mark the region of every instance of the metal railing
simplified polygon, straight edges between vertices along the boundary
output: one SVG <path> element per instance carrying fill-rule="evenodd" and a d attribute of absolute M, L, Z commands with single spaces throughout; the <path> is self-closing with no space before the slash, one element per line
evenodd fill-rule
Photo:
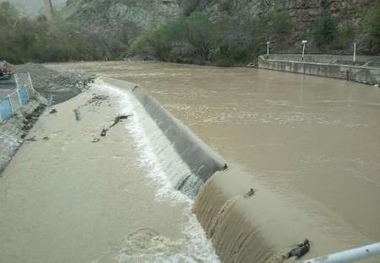
<path fill-rule="evenodd" d="M 4 98 L 0 99 L 0 122 L 7 120 L 12 117 L 13 114 L 23 106 L 26 105 L 31 98 L 34 98 L 36 93 L 33 87 L 33 84 L 29 73 L 21 73 L 13 75 L 15 79 L 16 85 L 16 90 L 12 93 L 8 95 Z"/>
<path fill-rule="evenodd" d="M 360 261 L 360 260 L 373 257 L 378 256 L 380 255 L 380 243 L 375 243 L 370 245 L 369 245 L 340 252 L 321 257 L 303 261 L 302 263 L 347 263 Z"/>

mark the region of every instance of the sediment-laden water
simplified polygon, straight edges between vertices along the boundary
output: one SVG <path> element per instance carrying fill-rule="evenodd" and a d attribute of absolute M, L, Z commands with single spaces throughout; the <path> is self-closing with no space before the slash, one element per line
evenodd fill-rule
<path fill-rule="evenodd" d="M 190 172 L 150 116 L 131 93 L 98 81 L 86 92 L 65 103 L 54 106 L 57 112 L 50 114 L 51 108 L 44 114 L 28 136 L 29 141 L 24 144 L 0 178 L 0 262 L 89 262 L 93 263 L 120 262 L 220 262 L 195 216 L 191 211 L 192 199 L 175 189 L 173 179 L 187 176 Z M 132 115 L 127 119 L 110 128 L 117 115 Z M 103 128 L 108 130 L 105 137 L 99 136 Z"/>
<path fill-rule="evenodd" d="M 309 237 L 312 248 L 307 257 L 316 256 L 380 240 L 380 209 L 380 89 L 343 81 L 246 68 L 220 68 L 147 62 L 107 62 L 103 63 L 78 63 L 59 65 L 61 67 L 81 69 L 136 83 L 150 91 L 159 102 L 227 160 L 229 171 L 218 172 L 208 180 L 197 196 L 192 209 L 214 246 L 218 254 L 224 262 L 281 262 L 282 255 L 292 246 Z M 151 132 L 151 119 L 141 119 L 140 129 L 132 129 L 130 136 L 144 150 L 134 157 L 156 161 L 144 163 L 145 174 L 155 185 L 154 204 L 160 205 L 168 199 L 173 204 L 183 204 L 184 195 L 172 190 L 172 180 L 163 181 L 155 179 L 157 174 L 151 171 L 165 171 L 163 178 L 180 178 L 189 172 L 182 162 L 174 158 L 175 152 L 166 152 L 169 144 L 159 132 Z M 134 218 L 150 218 L 151 222 L 168 221 L 167 209 L 160 214 L 154 214 L 152 220 L 150 213 L 141 210 Z M 148 230 L 141 229 L 141 233 L 130 231 L 130 240 L 148 240 L 158 228 L 153 227 Z M 181 224 L 173 224 L 170 230 L 179 229 L 187 225 L 186 220 Z M 251 187 L 256 193 L 248 198 L 243 198 Z M 204 252 L 213 259 L 198 259 L 207 261 L 215 259 L 209 249 Z M 161 235 L 170 236 L 165 228 L 157 230 Z M 198 233 L 196 240 L 204 240 L 204 236 Z M 164 166 L 164 170 L 156 170 L 155 165 Z M 173 157 L 173 162 L 168 162 L 164 156 Z M 173 240 L 182 240 L 179 233 Z M 178 215 L 182 208 L 171 213 Z M 378 258 L 364 262 L 378 262 Z M 149 159 L 145 151 L 150 148 Z M 152 241 L 148 246 L 157 247 Z M 147 131 L 150 136 L 142 137 Z M 189 205 L 182 205 L 188 210 Z M 191 221 L 196 219 L 190 215 Z"/>

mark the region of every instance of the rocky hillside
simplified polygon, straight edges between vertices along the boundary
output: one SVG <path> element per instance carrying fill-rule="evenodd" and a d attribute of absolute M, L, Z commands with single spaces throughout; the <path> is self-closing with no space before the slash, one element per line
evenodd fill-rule
<path fill-rule="evenodd" d="M 117 27 L 126 23 L 132 23 L 140 27 L 147 27 L 162 23 L 168 19 L 178 16 L 180 13 L 179 4 L 174 0 L 69 0 L 63 13 L 66 19 L 78 21 L 91 28 L 98 27 Z"/>
<path fill-rule="evenodd" d="M 380 0 L 296 0 L 203 0 L 199 1 L 192 1 L 196 7 L 197 10 L 212 10 L 211 12 L 218 14 L 228 13 L 233 16 L 261 16 L 266 13 L 280 8 L 287 11 L 292 19 L 296 27 L 299 28 L 311 25 L 322 13 L 328 11 L 335 17 L 336 17 L 340 24 L 358 24 L 362 15 L 370 7 L 380 3 Z"/>
<path fill-rule="evenodd" d="M 32 61 L 43 62 L 77 60 L 98 60 L 121 59 L 139 54 L 146 58 L 158 59 L 166 61 L 190 63 L 207 63 L 227 65 L 242 64 L 252 61 L 260 55 L 266 52 L 266 44 L 269 40 L 272 52 L 299 52 L 301 39 L 308 39 L 307 51 L 312 52 L 348 54 L 352 52 L 353 41 L 356 40 L 359 53 L 375 55 L 380 53 L 380 0 L 157 0 L 67 0 L 65 8 L 56 11 L 51 21 L 42 17 L 22 18 L 10 4 L 0 3 L 0 27 L 5 29 L 0 32 L 0 48 L 3 58 L 16 63 Z M 31 4 L 38 0 L 16 0 Z"/>
<path fill-rule="evenodd" d="M 315 0 L 311 1 L 307 0 L 52 0 L 54 6 L 59 7 L 67 3 L 64 14 L 66 18 L 77 19 L 89 24 L 113 24 L 122 23 L 126 21 L 132 22 L 141 27 L 151 26 L 177 16 L 182 12 L 201 11 L 212 13 L 217 16 L 223 15 L 223 11 L 234 16 L 259 16 L 277 8 L 282 8 L 289 12 L 290 16 L 297 27 L 301 27 L 309 25 L 318 18 L 318 16 L 326 10 L 330 12 L 338 19 L 341 24 L 358 24 L 363 13 L 370 7 L 380 3 L 380 0 Z M 43 11 L 43 0 L 8 0 L 27 14 L 36 14 Z M 0 0 L 1 3 L 7 0 Z"/>
<path fill-rule="evenodd" d="M 326 39 L 322 38 L 318 41 L 314 41 L 316 47 L 326 49 L 348 49 L 350 44 L 357 33 L 353 30 L 361 31 L 361 22 L 367 10 L 372 7 L 380 4 L 380 0 L 258 0 L 138 0 L 69 0 L 65 13 L 66 18 L 79 22 L 89 28 L 118 28 L 126 23 L 132 24 L 141 29 L 158 25 L 169 19 L 180 16 L 181 14 L 188 15 L 196 11 L 204 13 L 212 20 L 217 20 L 221 18 L 226 18 L 232 20 L 241 20 L 244 24 L 246 19 L 256 18 L 263 19 L 268 18 L 268 14 L 281 10 L 280 18 L 274 14 L 273 20 L 279 19 L 277 27 L 281 27 L 281 23 L 286 22 L 284 27 L 289 26 L 290 30 L 277 29 L 276 31 L 282 31 L 287 33 L 286 41 L 275 32 L 268 32 L 266 37 L 281 49 L 285 49 L 283 43 L 287 44 L 287 49 L 296 48 L 296 44 L 292 46 L 288 43 L 297 43 L 302 38 L 312 39 L 315 28 L 324 14 L 329 14 L 327 21 L 321 22 L 323 28 L 323 23 L 333 23 L 335 28 L 329 33 L 336 36 L 330 36 Z M 329 38 L 337 38 L 334 47 L 323 43 L 330 42 Z M 289 17 L 289 21 L 279 21 Z M 267 20 L 267 24 L 277 22 Z M 363 38 L 359 36 L 359 42 Z M 264 26 L 264 30 L 268 29 Z"/>

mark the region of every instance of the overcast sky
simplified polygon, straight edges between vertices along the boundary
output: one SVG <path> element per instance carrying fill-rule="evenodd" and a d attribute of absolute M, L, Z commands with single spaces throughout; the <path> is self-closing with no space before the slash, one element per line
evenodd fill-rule
<path fill-rule="evenodd" d="M 16 6 L 24 13 L 27 14 L 37 14 L 43 12 L 44 4 L 44 0 L 0 0 L 0 2 L 5 2 L 7 1 Z M 53 5 L 57 6 L 61 6 L 65 4 L 67 0 L 52 0 Z"/>

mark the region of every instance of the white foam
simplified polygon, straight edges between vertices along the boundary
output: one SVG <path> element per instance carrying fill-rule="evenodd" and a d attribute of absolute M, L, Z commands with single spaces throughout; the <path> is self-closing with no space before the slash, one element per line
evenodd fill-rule
<path fill-rule="evenodd" d="M 106 90 L 112 96 L 116 97 L 119 104 L 120 114 L 133 114 L 133 119 L 132 117 L 126 126 L 128 131 L 135 141 L 137 151 L 139 155 L 139 164 L 147 173 L 147 175 L 155 185 L 156 189 L 156 200 L 170 200 L 180 202 L 192 203 L 192 200 L 179 191 L 175 190 L 175 186 L 170 179 L 167 172 L 173 173 L 172 177 L 178 177 L 178 182 L 182 177 L 182 175 L 191 173 L 187 165 L 181 160 L 172 147 L 162 147 L 162 149 L 155 149 L 155 145 L 172 145 L 163 134 L 157 125 L 144 110 L 140 103 L 136 100 L 132 102 L 131 94 L 127 91 L 122 91 L 116 88 L 101 82 L 97 82 L 95 88 Z M 165 151 L 165 153 L 161 152 L 162 155 L 173 157 L 163 160 L 155 153 L 159 151 Z M 164 172 L 163 161 L 167 164 L 165 168 L 170 171 Z M 147 135 L 150 131 L 150 137 L 154 136 L 154 142 Z M 169 160 L 175 158 L 175 161 Z"/>
<path fill-rule="evenodd" d="M 163 248 L 161 245 L 157 247 L 154 246 L 145 251 L 130 254 L 124 249 L 119 250 L 118 255 L 114 257 L 114 262 L 129 262 L 133 259 L 139 259 L 143 262 L 220 262 L 196 217 L 191 211 L 192 200 L 181 192 L 175 189 L 172 179 L 179 180 L 185 175 L 191 173 L 189 168 L 179 157 L 175 150 L 159 128 L 142 106 L 133 96 L 129 91 L 122 91 L 99 80 L 94 83 L 94 88 L 106 91 L 111 96 L 117 98 L 119 105 L 121 114 L 133 114 L 133 118 L 131 118 L 126 127 L 130 135 L 134 138 L 139 158 L 140 165 L 147 173 L 148 177 L 154 185 L 156 190 L 155 198 L 157 202 L 169 200 L 175 202 L 179 202 L 188 204 L 183 211 L 184 219 L 181 228 L 181 239 L 174 241 L 167 240 L 163 237 L 161 239 L 165 245 L 175 249 L 170 253 L 163 253 Z M 170 158 L 161 158 L 163 154 L 165 157 L 170 156 Z M 161 144 L 160 148 L 156 147 Z"/>

